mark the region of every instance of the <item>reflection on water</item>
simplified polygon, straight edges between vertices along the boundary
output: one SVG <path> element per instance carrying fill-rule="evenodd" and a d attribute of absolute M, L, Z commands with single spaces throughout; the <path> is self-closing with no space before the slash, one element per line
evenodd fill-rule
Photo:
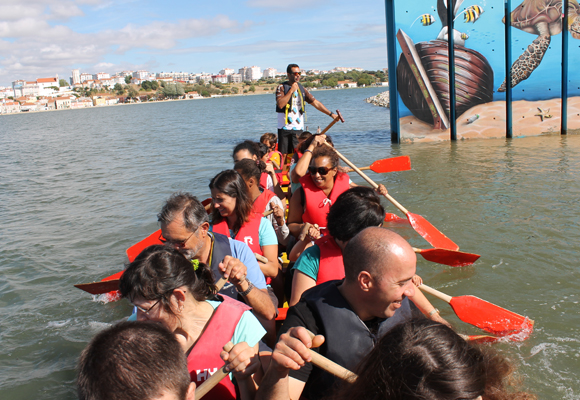
<path fill-rule="evenodd" d="M 124 302 L 101 304 L 71 285 L 102 278 L 122 268 L 125 249 L 157 228 L 155 215 L 171 191 L 188 190 L 202 198 L 209 197 L 208 182 L 219 171 L 230 166 L 232 146 L 245 138 L 255 138 L 275 128 L 274 100 L 271 95 L 151 104 L 0 117 L 0 209 L 1 227 L 0 326 L 0 398 L 19 399 L 23 398 L 74 399 L 74 364 L 81 349 L 96 332 L 128 315 L 130 307 Z M 474 295 L 536 320 L 534 335 L 524 343 L 501 343 L 494 346 L 520 363 L 527 385 L 543 399 L 580 397 L 580 385 L 575 377 L 580 359 L 578 300 L 578 258 L 580 178 L 580 136 L 551 137 L 390 146 L 387 110 L 361 102 L 381 89 L 364 89 L 314 93 L 330 109 L 339 109 L 347 121 L 330 130 L 340 151 L 358 165 L 368 165 L 378 158 L 410 154 L 414 170 L 370 177 L 386 185 L 393 197 L 412 212 L 422 215 L 467 251 L 482 255 L 473 267 L 453 268 L 418 260 L 418 270 L 425 282 L 451 295 Z M 433 302 L 462 333 L 480 333 L 457 319 L 449 307 L 433 298 Z M 427 248 L 428 244 L 406 225 L 392 226 L 415 246 Z M 330 119 L 309 107 L 307 123 L 312 130 L 328 125 Z M 387 205 L 389 211 L 399 213 L 393 206 Z M 353 181 L 363 184 L 355 175 Z"/>

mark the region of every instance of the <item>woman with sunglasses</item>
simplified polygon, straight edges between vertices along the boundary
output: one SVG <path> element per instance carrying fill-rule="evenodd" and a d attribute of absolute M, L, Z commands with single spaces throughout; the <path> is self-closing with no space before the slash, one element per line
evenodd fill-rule
<path fill-rule="evenodd" d="M 261 369 L 258 353 L 258 343 L 265 334 L 265 330 L 246 305 L 230 298 L 217 295 L 211 272 L 207 265 L 188 261 L 178 250 L 163 245 L 155 245 L 147 248 L 128 266 L 121 278 L 119 286 L 122 296 L 130 301 L 137 309 L 137 320 L 160 323 L 173 333 L 187 356 L 188 368 L 192 381 L 199 386 L 216 370 L 222 367 L 226 360 L 228 370 L 233 372 L 234 381 L 231 374 L 223 380 L 206 395 L 206 399 L 236 399 L 236 385 L 242 398 L 247 398 L 255 388 L 252 374 Z M 227 353 L 221 349 L 229 341 L 235 346 Z"/>
<path fill-rule="evenodd" d="M 213 200 L 212 223 L 211 230 L 246 243 L 254 253 L 262 255 L 268 259 L 267 263 L 259 263 L 263 274 L 268 278 L 275 278 L 281 269 L 278 259 L 278 241 L 274 229 L 268 220 L 260 214 L 252 212 L 252 199 L 245 182 L 240 174 L 234 170 L 225 170 L 216 175 L 211 181 L 209 186 Z"/>

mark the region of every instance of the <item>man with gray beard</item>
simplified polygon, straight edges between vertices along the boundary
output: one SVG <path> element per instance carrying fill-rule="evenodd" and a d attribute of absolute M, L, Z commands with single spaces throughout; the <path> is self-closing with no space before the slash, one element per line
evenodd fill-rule
<path fill-rule="evenodd" d="M 229 281 L 219 293 L 237 299 L 241 298 L 244 302 L 253 308 L 253 312 L 268 331 L 273 327 L 277 310 L 269 295 L 264 276 L 258 264 L 254 255 L 245 243 L 232 239 L 220 234 L 209 232 L 210 225 L 206 210 L 196 197 L 188 193 L 174 193 L 167 201 L 158 215 L 163 239 L 166 245 L 172 246 L 191 260 L 196 259 L 203 263 L 209 265 L 216 281 L 222 276 Z"/>

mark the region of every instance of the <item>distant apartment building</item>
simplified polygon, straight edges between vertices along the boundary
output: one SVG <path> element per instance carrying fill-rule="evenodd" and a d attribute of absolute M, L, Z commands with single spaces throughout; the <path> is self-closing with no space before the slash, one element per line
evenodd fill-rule
<path fill-rule="evenodd" d="M 40 78 L 35 81 L 31 81 L 19 80 L 12 82 L 13 96 L 15 98 L 30 96 L 34 97 L 37 96 L 51 96 L 58 92 L 59 84 L 59 80 L 57 75 L 55 78 Z M 55 86 L 57 89 L 53 89 Z"/>
<path fill-rule="evenodd" d="M 71 85 L 72 85 L 81 84 L 80 71 L 79 69 L 74 69 L 73 71 L 72 69 Z"/>
<path fill-rule="evenodd" d="M 86 81 L 93 80 L 93 75 L 88 73 L 81 73 L 80 76 L 80 82 L 83 83 Z"/>
<path fill-rule="evenodd" d="M 228 78 L 228 82 L 231 83 L 241 83 L 243 80 L 242 75 L 238 73 L 234 73 L 227 76 Z"/>
<path fill-rule="evenodd" d="M 110 78 L 110 74 L 102 72 L 99 72 L 93 75 L 93 77 L 94 80 L 99 80 L 108 79 Z"/>
<path fill-rule="evenodd" d="M 0 114 L 7 114 L 16 113 L 20 112 L 20 103 L 15 101 L 13 102 L 0 102 Z"/>
<path fill-rule="evenodd" d="M 201 74 L 197 76 L 196 77 L 196 81 L 199 82 L 203 80 L 204 83 L 208 83 L 212 82 L 212 75 L 210 74 Z"/>
<path fill-rule="evenodd" d="M 271 78 L 275 78 L 277 74 L 277 70 L 274 68 L 267 68 L 263 71 L 262 76 L 262 77 L 266 79 Z"/>
<path fill-rule="evenodd" d="M 150 73 L 148 71 L 142 70 L 137 71 L 133 72 L 132 76 L 133 78 L 137 78 L 141 80 L 145 80 L 149 77 Z"/>
<path fill-rule="evenodd" d="M 70 108 L 73 109 L 84 108 L 93 107 L 93 100 L 87 97 L 81 97 L 77 99 L 73 98 L 70 102 Z"/>
<path fill-rule="evenodd" d="M 71 102 L 73 98 L 74 100 L 74 96 L 62 96 L 64 97 L 59 97 L 55 98 L 55 108 L 58 109 L 70 109 L 71 107 Z"/>
<path fill-rule="evenodd" d="M 157 78 L 165 78 L 170 77 L 174 79 L 175 80 L 179 80 L 186 81 L 190 80 L 190 76 L 191 74 L 187 72 L 161 72 L 156 74 Z"/>
<path fill-rule="evenodd" d="M 353 70 L 361 72 L 365 69 L 356 67 L 357 68 L 349 67 L 337 67 L 333 69 L 335 70 L 333 71 L 340 72 L 347 72 Z"/>
<path fill-rule="evenodd" d="M 4 99 L 10 97 L 14 97 L 14 92 L 12 88 L 9 88 L 3 87 L 1 88 L 0 89 L 0 99 Z"/>
<path fill-rule="evenodd" d="M 221 75 L 212 75 L 212 82 L 215 83 L 228 83 L 228 76 L 224 74 L 219 74 Z"/>
<path fill-rule="evenodd" d="M 239 69 L 239 72 L 242 76 L 243 80 L 255 81 L 259 80 L 262 76 L 261 75 L 261 68 L 256 66 L 251 66 L 253 67 L 244 67 Z"/>
<path fill-rule="evenodd" d="M 225 68 L 219 71 L 220 76 L 221 75 L 230 75 L 235 73 L 235 71 L 233 69 L 229 68 Z"/>
<path fill-rule="evenodd" d="M 127 76 L 132 76 L 133 72 L 134 71 L 122 71 L 122 72 L 115 74 L 121 76 L 123 78 Z"/>

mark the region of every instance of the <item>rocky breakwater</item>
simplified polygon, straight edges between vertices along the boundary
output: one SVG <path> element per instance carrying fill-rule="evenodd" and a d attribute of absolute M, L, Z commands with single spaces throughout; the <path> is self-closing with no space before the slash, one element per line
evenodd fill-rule
<path fill-rule="evenodd" d="M 365 102 L 373 104 L 378 106 L 385 107 L 389 107 L 390 102 L 389 101 L 389 93 L 390 92 L 386 91 L 365 99 Z"/>

